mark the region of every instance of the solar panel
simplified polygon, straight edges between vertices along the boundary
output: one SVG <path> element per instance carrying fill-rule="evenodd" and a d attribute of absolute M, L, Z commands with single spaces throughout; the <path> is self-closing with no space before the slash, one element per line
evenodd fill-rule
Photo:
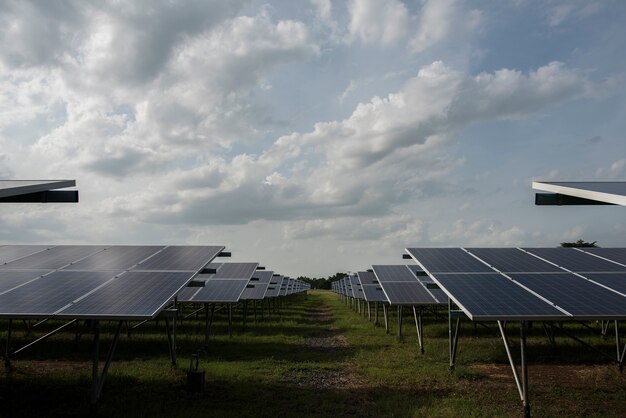
<path fill-rule="evenodd" d="M 180 272 L 141 272 L 129 271 L 89 295 L 83 298 L 58 314 L 57 317 L 76 318 L 120 319 L 124 318 L 143 319 L 153 319 L 191 279 L 194 273 Z M 62 272 L 66 274 L 73 272 Z M 88 274 L 93 275 L 94 271 Z"/>
<path fill-rule="evenodd" d="M 580 248 L 579 250 L 586 252 L 626 265 L 626 248 Z"/>
<path fill-rule="evenodd" d="M 525 250 L 568 270 L 581 273 L 586 272 L 626 272 L 626 267 L 594 256 L 571 248 L 525 248 Z"/>
<path fill-rule="evenodd" d="M 217 256 L 224 248 L 223 246 L 170 246 L 161 251 L 140 264 L 134 269 L 139 270 L 172 271 L 178 270 L 183 271 L 197 271 L 203 267 Z"/>
<path fill-rule="evenodd" d="M 44 246 L 38 246 L 16 245 L 9 245 L 0 247 L 0 265 L 7 263 L 11 261 L 16 260 L 49 248 L 50 247 Z"/>
<path fill-rule="evenodd" d="M 560 268 L 530 255 L 516 248 L 467 248 L 468 251 L 479 258 L 503 273 L 514 272 L 564 272 Z"/>
<path fill-rule="evenodd" d="M 358 272 L 357 274 L 362 285 L 373 284 L 378 284 L 378 281 L 376 277 L 373 272 Z"/>
<path fill-rule="evenodd" d="M 434 275 L 434 279 L 466 314 L 473 320 L 551 320 L 570 319 L 567 315 L 557 309 L 500 274 L 468 273 L 470 274 L 440 274 Z"/>
<path fill-rule="evenodd" d="M 281 285 L 283 278 L 283 276 L 273 276 L 271 280 L 265 295 L 265 298 L 269 298 L 278 297 L 279 295 Z"/>
<path fill-rule="evenodd" d="M 488 266 L 478 260 L 459 248 L 407 248 L 406 251 L 426 270 L 431 273 L 468 273 L 472 272 L 479 273 L 493 273 L 494 271 Z"/>
<path fill-rule="evenodd" d="M 249 279 L 255 273 L 258 263 L 253 263 L 250 262 L 246 263 L 224 263 L 217 271 L 214 278 L 224 278 L 245 279 Z"/>
<path fill-rule="evenodd" d="M 15 287 L 23 284 L 29 281 L 42 276 L 43 275 L 50 272 L 50 270 L 18 270 L 16 271 L 0 271 L 0 293 L 3 293 Z"/>
<path fill-rule="evenodd" d="M 626 182 L 533 182 L 532 188 L 536 189 L 564 195 L 572 196 L 580 198 L 593 200 L 620 205 L 626 205 Z"/>
<path fill-rule="evenodd" d="M 589 319 L 626 318 L 626 298 L 580 277 L 570 273 L 557 273 L 553 274 L 509 274 L 510 277 L 573 315 L 575 319 Z"/>
<path fill-rule="evenodd" d="M 621 293 L 626 295 L 626 273 L 585 273 L 584 276 L 585 277 L 596 282 L 615 290 Z"/>
<path fill-rule="evenodd" d="M 4 197 L 15 196 L 24 194 L 40 192 L 69 187 L 73 187 L 76 185 L 75 180 L 0 180 L 0 198 Z"/>
<path fill-rule="evenodd" d="M 163 246 L 112 246 L 90 256 L 65 268 L 67 270 L 127 270 L 164 248 Z"/>
<path fill-rule="evenodd" d="M 234 303 L 238 302 L 248 282 L 247 280 L 237 279 L 211 279 L 206 282 L 205 287 L 201 288 L 192 298 L 192 302 L 219 303 Z"/>
<path fill-rule="evenodd" d="M 103 250 L 106 247 L 98 246 L 57 246 L 43 251 L 37 252 L 29 256 L 25 257 L 19 259 L 0 266 L 0 269 L 27 269 L 31 270 L 36 269 L 58 269 Z"/>
<path fill-rule="evenodd" d="M 24 285 L 6 293 L 0 295 L 0 315 L 10 317 L 44 317 L 52 315 L 75 300 L 88 293 L 110 280 L 119 272 L 90 272 L 58 271 Z"/>
<path fill-rule="evenodd" d="M 272 271 L 258 271 L 253 275 L 253 279 L 248 282 L 248 286 L 254 286 L 252 287 L 246 287 L 241 297 L 242 300 L 259 300 L 263 299 L 267 290 L 269 284 L 272 277 L 273 273 Z M 258 278 L 258 280 L 253 280 L 254 278 Z"/>
<path fill-rule="evenodd" d="M 406 265 L 374 265 L 372 268 L 390 304 L 395 305 L 432 305 L 440 303 L 444 301 L 437 301 L 433 296 L 417 279 L 417 278 Z"/>
<path fill-rule="evenodd" d="M 367 285 L 362 285 L 363 293 L 366 301 L 371 302 L 389 302 L 383 291 L 381 285 L 369 284 Z"/>
<path fill-rule="evenodd" d="M 416 276 L 408 269 L 406 265 L 375 265 L 371 267 L 374 271 L 375 276 L 379 282 L 387 282 L 392 281 L 396 282 L 400 281 L 405 282 L 416 282 Z"/>

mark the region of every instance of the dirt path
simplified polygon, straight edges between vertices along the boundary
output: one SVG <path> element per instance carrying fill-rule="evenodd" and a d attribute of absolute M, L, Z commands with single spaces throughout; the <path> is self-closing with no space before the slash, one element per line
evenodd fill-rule
<path fill-rule="evenodd" d="M 327 326 L 318 335 L 306 338 L 305 345 L 307 349 L 318 353 L 331 354 L 344 359 L 337 363 L 340 367 L 319 368 L 321 367 L 302 368 L 297 370 L 297 378 L 290 380 L 292 384 L 311 387 L 315 389 L 342 390 L 367 387 L 367 383 L 355 373 L 349 357 L 350 346 L 346 338 L 334 324 L 332 309 L 327 305 L 323 304 L 308 313 L 306 320 L 314 324 L 323 324 Z"/>

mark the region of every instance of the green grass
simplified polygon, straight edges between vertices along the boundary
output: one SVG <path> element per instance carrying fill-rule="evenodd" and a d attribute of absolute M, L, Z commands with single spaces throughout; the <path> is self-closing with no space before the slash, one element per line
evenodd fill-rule
<path fill-rule="evenodd" d="M 241 310 L 235 312 L 236 323 L 233 338 L 228 338 L 224 312 L 218 312 L 208 351 L 201 354 L 200 368 L 206 370 L 206 385 L 203 394 L 188 394 L 185 387 L 189 356 L 204 344 L 202 316 L 185 320 L 178 330 L 178 369 L 170 366 L 164 324 L 148 323 L 133 331 L 130 337 L 121 336 L 95 416 L 138 417 L 264 417 L 386 416 L 396 417 L 439 416 L 443 417 L 516 416 L 521 412 L 520 402 L 503 347 L 495 326 L 474 328 L 470 323 L 463 324 L 455 373 L 448 372 L 448 331 L 446 315 L 426 315 L 424 322 L 425 353 L 420 355 L 412 319 L 406 311 L 402 338 L 395 337 L 395 314 L 390 318 L 391 334 L 358 315 L 330 292 L 312 291 L 308 297 L 296 297 L 277 313 L 254 324 L 250 319 L 245 331 L 241 330 Z M 538 416 L 623 416 L 626 409 L 626 379 L 609 360 L 564 337 L 557 337 L 556 350 L 550 346 L 540 325 L 535 323 L 528 336 L 530 395 L 533 411 Z M 0 417 L 88 416 L 91 379 L 91 335 L 87 330 L 79 342 L 75 344 L 73 332 L 62 332 L 16 357 L 10 371 L 0 369 Z M 615 350 L 613 337 L 604 340 L 580 325 L 567 324 L 565 329 L 613 356 Z M 347 344 L 329 348 L 309 347 L 308 338 L 344 338 Z M 114 331 L 114 324 L 103 324 L 101 353 L 103 358 Z M 334 315 L 324 321 L 311 321 L 311 315 L 328 306 Z M 32 341 L 16 323 L 14 347 Z M 518 329 L 511 323 L 508 331 L 516 356 Z M 51 323 L 40 326 L 34 336 L 39 336 L 59 324 Z"/>

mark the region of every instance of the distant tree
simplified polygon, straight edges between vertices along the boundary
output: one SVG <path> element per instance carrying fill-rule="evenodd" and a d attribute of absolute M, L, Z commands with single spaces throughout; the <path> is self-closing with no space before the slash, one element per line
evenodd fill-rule
<path fill-rule="evenodd" d="M 588 242 L 583 241 L 585 240 L 579 239 L 578 241 L 574 242 L 563 242 L 560 244 L 562 248 L 563 247 L 598 247 L 597 242 L 598 241 Z"/>

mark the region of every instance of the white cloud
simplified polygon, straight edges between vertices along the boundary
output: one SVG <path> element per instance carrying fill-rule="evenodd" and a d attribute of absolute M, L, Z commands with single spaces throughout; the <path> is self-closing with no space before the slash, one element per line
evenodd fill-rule
<path fill-rule="evenodd" d="M 349 4 L 350 21 L 349 28 L 349 34 L 352 39 L 358 39 L 363 42 L 372 44 L 389 45 L 405 37 L 409 29 L 410 21 L 410 16 L 407 8 L 401 1 L 395 0 L 352 0 Z"/>

